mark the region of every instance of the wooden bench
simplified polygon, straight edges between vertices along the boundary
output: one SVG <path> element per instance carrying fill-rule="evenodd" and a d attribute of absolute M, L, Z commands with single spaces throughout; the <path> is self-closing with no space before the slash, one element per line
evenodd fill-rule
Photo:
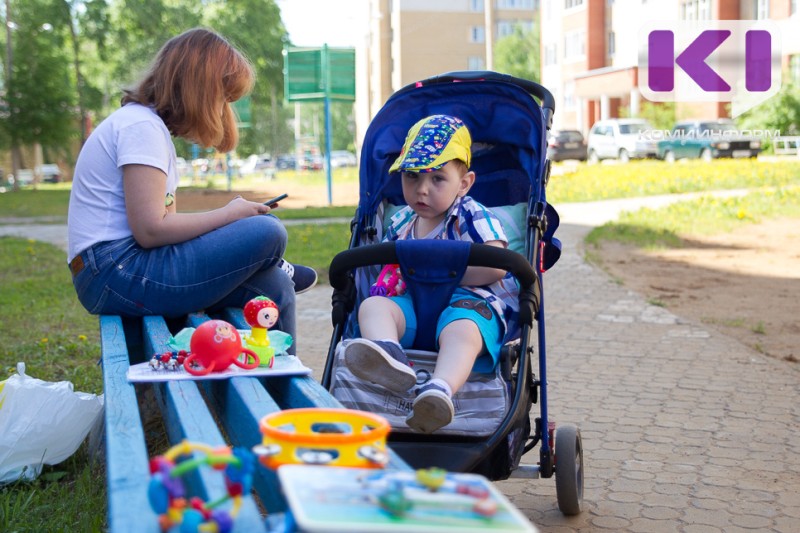
<path fill-rule="evenodd" d="M 251 448 L 263 440 L 258 425 L 261 417 L 283 409 L 310 407 L 341 407 L 340 403 L 310 377 L 242 377 L 220 380 L 186 381 L 134 384 L 127 381 L 126 373 L 130 365 L 148 360 L 154 355 L 168 350 L 167 342 L 176 331 L 171 331 L 163 317 L 153 316 L 133 320 L 103 315 L 100 320 L 105 407 L 104 420 L 109 530 L 114 531 L 160 532 L 157 515 L 148 502 L 149 458 L 164 453 L 166 449 L 148 450 L 142 416 L 151 413 L 140 413 L 140 405 L 153 406 L 162 416 L 166 439 L 172 446 L 184 440 L 206 444 L 213 447 L 230 445 Z M 288 509 L 275 473 L 259 465 L 253 480 L 253 491 L 260 503 L 261 509 L 255 498 L 245 498 L 235 523 L 234 531 L 258 532 L 271 530 L 276 522 L 282 525 Z M 223 475 L 210 469 L 201 469 L 186 478 L 187 491 L 206 500 L 226 494 Z M 248 329 L 240 309 L 229 309 L 221 318 L 242 329 Z M 186 326 L 195 327 L 210 318 L 203 314 L 189 315 Z M 390 450 L 390 468 L 408 469 L 408 465 Z M 143 398 L 151 389 L 157 401 L 148 403 Z M 262 508 L 270 518 L 265 520 Z"/>

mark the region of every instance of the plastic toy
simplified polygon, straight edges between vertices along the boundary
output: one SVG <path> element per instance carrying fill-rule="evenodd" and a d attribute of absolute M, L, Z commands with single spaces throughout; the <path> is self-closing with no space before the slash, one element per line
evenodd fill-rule
<path fill-rule="evenodd" d="M 387 486 L 378 494 L 377 502 L 382 510 L 395 518 L 406 517 L 413 518 L 419 510 L 419 517 L 436 513 L 444 515 L 455 513 L 463 517 L 462 513 L 470 512 L 481 519 L 491 519 L 498 511 L 498 504 L 482 483 L 461 480 L 457 481 L 444 470 L 437 468 L 416 470 L 413 481 L 399 477 L 380 480 Z"/>
<path fill-rule="evenodd" d="M 259 366 L 259 356 L 253 351 L 243 347 L 239 334 L 235 327 L 227 322 L 220 320 L 208 320 L 195 329 L 190 341 L 190 353 L 184 360 L 184 367 L 188 373 L 198 376 L 206 375 L 212 372 L 219 372 L 225 370 L 232 364 L 248 370 Z M 254 359 L 253 363 L 248 360 L 248 356 Z"/>
<path fill-rule="evenodd" d="M 270 341 L 267 334 L 268 329 L 274 326 L 277 322 L 279 315 L 279 311 L 277 306 L 274 301 L 264 296 L 260 296 L 250 300 L 243 308 L 244 317 L 246 321 L 251 327 L 251 331 L 250 335 L 244 338 L 246 346 L 260 357 L 262 366 L 273 368 L 275 352 L 274 348 L 270 346 Z"/>
<path fill-rule="evenodd" d="M 250 492 L 255 464 L 255 458 L 249 450 L 242 448 L 232 448 L 225 447 L 217 449 L 201 444 L 184 441 L 169 449 L 165 454 L 153 458 L 150 462 L 151 479 L 148 488 L 148 499 L 153 510 L 159 514 L 159 524 L 163 532 L 179 525 L 181 533 L 192 533 L 204 531 L 214 531 L 220 533 L 227 533 L 233 530 L 233 523 L 240 509 L 242 497 Z M 196 496 L 187 500 L 184 484 L 180 478 L 202 466 L 209 466 L 224 473 L 227 495 L 206 503 Z M 218 508 L 229 500 L 234 502 L 230 511 Z M 202 457 L 189 457 L 194 452 L 202 452 Z"/>
<path fill-rule="evenodd" d="M 383 468 L 388 461 L 386 450 L 386 437 L 391 427 L 383 417 L 361 411 L 337 408 L 299 408 L 276 412 L 262 418 L 259 425 L 263 437 L 262 444 L 254 447 L 253 451 L 264 466 L 273 469 L 285 464 L 307 464 L 369 468 Z"/>
<path fill-rule="evenodd" d="M 161 369 L 174 371 L 183 366 L 186 358 L 189 354 L 184 350 L 175 350 L 171 351 L 166 351 L 160 354 L 154 354 L 149 362 L 150 367 L 154 370 L 159 370 Z"/>
<path fill-rule="evenodd" d="M 398 264 L 386 264 L 383 268 L 378 276 L 376 283 L 370 287 L 370 296 L 383 296 L 390 297 L 405 294 L 405 283 L 402 279 L 399 266 Z"/>

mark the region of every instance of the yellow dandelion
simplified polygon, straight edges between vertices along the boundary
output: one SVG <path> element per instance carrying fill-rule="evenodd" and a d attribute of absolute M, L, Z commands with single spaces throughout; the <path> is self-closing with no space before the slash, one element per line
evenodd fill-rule
<path fill-rule="evenodd" d="M 85 342 L 87 340 L 87 336 L 82 334 L 80 335 L 78 335 L 78 339 L 83 342 Z"/>
<path fill-rule="evenodd" d="M 49 339 L 46 337 L 45 337 L 40 340 L 41 343 L 45 344 L 49 342 Z"/>
<path fill-rule="evenodd" d="M 737 218 L 741 220 L 747 217 L 747 214 L 745 210 L 741 209 L 739 209 L 737 213 Z"/>

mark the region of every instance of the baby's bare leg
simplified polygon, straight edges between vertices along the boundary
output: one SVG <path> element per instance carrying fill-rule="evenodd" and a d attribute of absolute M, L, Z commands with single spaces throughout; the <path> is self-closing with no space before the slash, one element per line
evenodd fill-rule
<path fill-rule="evenodd" d="M 433 379 L 438 378 L 446 382 L 454 394 L 465 384 L 471 372 L 473 365 L 483 348 L 483 340 L 478 326 L 471 320 L 461 319 L 449 323 L 441 332 L 439 338 L 439 350 L 433 375 Z"/>
<path fill-rule="evenodd" d="M 388 298 L 380 296 L 372 296 L 363 301 L 359 309 L 358 319 L 362 337 L 374 340 L 391 340 L 398 342 L 405 332 L 405 318 L 399 306 Z"/>

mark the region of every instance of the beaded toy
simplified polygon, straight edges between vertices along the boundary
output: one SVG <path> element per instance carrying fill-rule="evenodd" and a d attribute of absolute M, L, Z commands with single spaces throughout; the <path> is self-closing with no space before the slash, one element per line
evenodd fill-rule
<path fill-rule="evenodd" d="M 389 264 L 384 266 L 379 275 L 375 284 L 370 287 L 370 296 L 384 296 L 389 297 L 401 295 L 405 292 L 405 284 L 401 276 L 400 269 L 398 264 Z"/>
<path fill-rule="evenodd" d="M 254 455 L 248 449 L 223 447 L 216 449 L 206 445 L 184 441 L 169 449 L 165 454 L 153 458 L 150 462 L 151 477 L 148 489 L 148 499 L 152 508 L 159 516 L 159 524 L 162 531 L 167 531 L 178 525 L 181 533 L 192 533 L 204 531 L 213 531 L 219 533 L 229 533 L 233 528 L 233 523 L 241 507 L 242 497 L 250 492 L 256 463 Z M 196 496 L 188 499 L 181 477 L 202 466 L 207 466 L 223 472 L 228 494 L 213 501 L 205 502 Z M 233 503 L 231 511 L 217 508 L 231 499 Z M 200 452 L 204 455 L 200 457 L 191 457 L 192 452 Z"/>
<path fill-rule="evenodd" d="M 182 367 L 186 358 L 189 354 L 186 350 L 172 351 L 166 351 L 160 354 L 154 354 L 148 363 L 153 370 L 158 370 L 162 369 L 175 371 Z"/>

